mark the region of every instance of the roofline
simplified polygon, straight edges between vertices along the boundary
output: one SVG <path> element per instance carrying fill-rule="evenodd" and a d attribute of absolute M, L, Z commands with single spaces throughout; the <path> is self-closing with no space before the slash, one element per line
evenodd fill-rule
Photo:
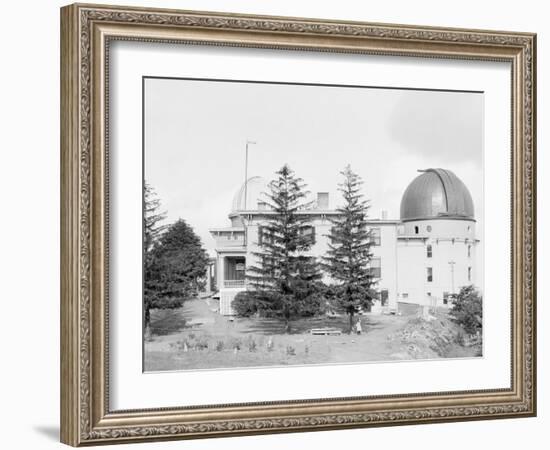
<path fill-rule="evenodd" d="M 229 218 L 231 218 L 242 215 L 273 215 L 277 214 L 275 211 L 267 209 L 265 210 L 252 209 L 254 210 L 239 210 L 230 212 Z M 309 215 L 314 214 L 335 215 L 340 214 L 338 211 L 330 209 L 326 210 L 322 209 L 309 209 L 305 210 L 300 210 L 295 214 L 304 214 Z"/>
<path fill-rule="evenodd" d="M 231 219 L 239 216 L 248 215 L 266 215 L 270 216 L 278 214 L 274 211 L 270 210 L 245 210 L 241 211 L 233 211 L 227 216 Z M 336 210 L 329 210 L 313 209 L 311 210 L 301 210 L 295 214 L 300 215 L 326 215 L 334 216 L 342 214 Z M 389 224 L 399 224 L 403 220 L 397 219 L 366 218 L 366 223 Z"/>
<path fill-rule="evenodd" d="M 466 221 L 477 222 L 475 218 L 470 217 L 453 215 L 448 215 L 450 216 L 443 216 L 423 217 L 411 218 L 401 219 L 401 222 L 405 223 L 407 222 L 418 221 L 441 220 L 459 220 Z"/>
<path fill-rule="evenodd" d="M 209 228 L 208 231 L 211 232 L 243 232 L 245 231 L 244 227 L 216 227 L 214 228 Z"/>

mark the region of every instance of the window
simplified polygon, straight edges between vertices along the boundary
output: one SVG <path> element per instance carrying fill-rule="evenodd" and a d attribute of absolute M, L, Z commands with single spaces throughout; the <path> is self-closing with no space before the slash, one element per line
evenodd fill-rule
<path fill-rule="evenodd" d="M 329 208 L 329 193 L 325 192 L 318 192 L 317 195 L 317 208 L 319 209 L 323 209 L 325 210 Z"/>
<path fill-rule="evenodd" d="M 443 304 L 447 305 L 448 303 L 449 297 L 449 293 L 447 292 L 443 292 Z"/>
<path fill-rule="evenodd" d="M 315 227 L 311 226 L 305 226 L 307 227 L 303 227 L 300 231 L 301 235 L 307 238 L 310 244 L 311 245 L 315 244 L 316 240 L 315 239 Z"/>
<path fill-rule="evenodd" d="M 267 210 L 268 208 L 268 206 L 266 202 L 260 201 L 257 204 L 258 210 Z"/>
<path fill-rule="evenodd" d="M 417 226 L 414 227 L 415 234 L 419 234 L 419 227 Z"/>
<path fill-rule="evenodd" d="M 471 282 L 472 274 L 472 268 L 470 267 L 468 267 L 468 281 Z"/>
<path fill-rule="evenodd" d="M 467 248 L 467 255 L 469 259 L 471 256 L 471 245 L 468 245 Z"/>
<path fill-rule="evenodd" d="M 431 267 L 427 267 L 427 282 L 432 282 L 433 280 L 433 268 Z"/>
<path fill-rule="evenodd" d="M 370 261 L 370 273 L 372 277 L 377 278 L 381 278 L 381 258 L 372 258 Z"/>
<path fill-rule="evenodd" d="M 407 297 L 408 299 L 408 293 L 402 293 L 402 298 L 406 299 Z"/>
<path fill-rule="evenodd" d="M 432 227 L 433 226 L 429 225 L 427 227 L 426 226 L 427 232 L 431 232 L 432 231 Z"/>
<path fill-rule="evenodd" d="M 388 291 L 387 289 L 383 289 L 380 293 L 381 306 L 386 306 L 388 302 Z"/>
<path fill-rule="evenodd" d="M 427 258 L 432 258 L 432 246 L 433 245 L 429 244 L 427 246 Z"/>
<path fill-rule="evenodd" d="M 381 233 L 380 228 L 371 228 L 370 233 L 371 241 L 374 246 L 380 246 L 381 244 Z"/>

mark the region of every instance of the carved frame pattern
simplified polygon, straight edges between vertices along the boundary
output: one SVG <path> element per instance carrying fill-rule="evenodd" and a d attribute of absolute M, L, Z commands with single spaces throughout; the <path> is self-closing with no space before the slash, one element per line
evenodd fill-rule
<path fill-rule="evenodd" d="M 536 37 L 532 34 L 358 23 L 343 23 L 319 20 L 84 5 L 72 5 L 62 9 L 62 338 L 62 441 L 75 446 L 167 438 L 186 438 L 274 432 L 308 431 L 334 428 L 530 416 L 536 412 L 535 285 L 536 268 L 535 65 Z M 196 411 L 192 409 L 110 412 L 108 406 L 107 334 L 105 330 L 108 311 L 104 293 L 108 280 L 103 264 L 108 250 L 104 230 L 106 201 L 100 184 L 109 182 L 104 172 L 107 155 L 97 155 L 98 150 L 107 151 L 103 145 L 108 133 L 106 117 L 98 109 L 108 84 L 97 79 L 108 58 L 108 45 L 111 39 L 169 42 L 376 54 L 510 61 L 513 66 L 512 173 L 513 215 L 513 295 L 516 307 L 513 311 L 513 335 L 512 388 L 508 391 L 430 394 L 376 398 L 329 399 L 236 405 L 236 413 L 226 411 L 228 406 L 216 405 Z M 105 123 L 98 135 L 99 121 Z M 195 39 L 193 30 L 201 31 Z"/>

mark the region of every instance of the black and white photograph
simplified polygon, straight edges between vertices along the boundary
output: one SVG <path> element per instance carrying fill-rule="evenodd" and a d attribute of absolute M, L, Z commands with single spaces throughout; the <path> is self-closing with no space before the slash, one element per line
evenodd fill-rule
<path fill-rule="evenodd" d="M 143 371 L 193 370 L 469 358 L 483 357 L 483 92 L 335 85 L 143 77 Z"/>

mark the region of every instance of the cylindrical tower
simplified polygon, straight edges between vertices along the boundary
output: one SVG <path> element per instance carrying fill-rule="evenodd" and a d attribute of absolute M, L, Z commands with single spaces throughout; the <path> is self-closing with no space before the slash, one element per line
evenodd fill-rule
<path fill-rule="evenodd" d="M 402 198 L 400 212 L 402 224 L 400 232 L 400 247 L 410 246 L 414 244 L 417 248 L 414 252 L 421 267 L 417 267 L 410 271 L 423 278 L 423 282 L 413 281 L 411 276 L 407 275 L 407 267 L 399 267 L 403 280 L 401 291 L 407 289 L 415 292 L 419 302 L 440 305 L 450 304 L 449 297 L 458 293 L 461 287 L 476 283 L 475 253 L 476 241 L 474 207 L 471 195 L 464 183 L 452 172 L 447 169 L 426 169 L 408 185 Z M 406 287 L 413 282 L 417 285 L 414 289 Z M 412 254 L 409 247 L 404 253 Z M 409 265 L 411 260 L 408 256 Z"/>

